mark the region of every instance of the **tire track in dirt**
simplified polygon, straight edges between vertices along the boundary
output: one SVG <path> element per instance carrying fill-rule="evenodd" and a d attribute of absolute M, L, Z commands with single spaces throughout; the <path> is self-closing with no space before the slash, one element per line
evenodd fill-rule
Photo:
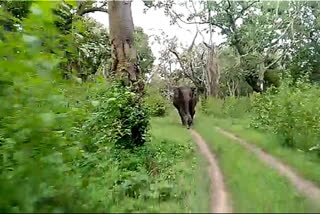
<path fill-rule="evenodd" d="M 199 148 L 201 153 L 204 155 L 207 160 L 209 164 L 208 170 L 211 182 L 211 189 L 210 212 L 213 213 L 232 213 L 232 210 L 230 200 L 228 195 L 229 195 L 226 189 L 223 177 L 223 175 L 218 165 L 218 163 L 215 154 L 211 152 L 208 146 L 201 136 L 194 130 L 190 130 L 191 134 L 193 138 L 197 144 Z"/>
<path fill-rule="evenodd" d="M 279 174 L 288 178 L 289 180 L 295 187 L 300 193 L 309 198 L 317 204 L 320 200 L 320 188 L 310 181 L 302 177 L 290 167 L 266 152 L 252 144 L 223 129 L 218 127 L 215 128 L 222 134 L 232 139 L 236 142 L 244 147 L 256 155 L 263 162 L 270 167 L 278 171 Z"/>

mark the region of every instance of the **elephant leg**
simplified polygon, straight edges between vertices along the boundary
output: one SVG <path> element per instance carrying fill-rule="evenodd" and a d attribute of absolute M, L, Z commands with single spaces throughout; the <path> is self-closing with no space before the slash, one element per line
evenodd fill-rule
<path fill-rule="evenodd" d="M 181 119 L 182 125 L 184 125 L 185 127 L 186 123 L 184 117 L 184 115 L 181 110 L 180 108 L 179 110 L 179 114 Z"/>
<path fill-rule="evenodd" d="M 174 105 L 178 112 L 182 123 L 184 126 L 184 121 L 181 109 L 178 105 L 179 104 L 174 103 Z"/>
<path fill-rule="evenodd" d="M 193 119 L 195 112 L 195 111 L 191 109 L 190 111 L 191 115 L 191 119 Z"/>
<path fill-rule="evenodd" d="M 193 120 L 195 112 L 195 108 L 193 102 L 194 101 L 191 101 L 189 106 L 190 108 L 189 109 L 192 121 L 193 123 Z"/>

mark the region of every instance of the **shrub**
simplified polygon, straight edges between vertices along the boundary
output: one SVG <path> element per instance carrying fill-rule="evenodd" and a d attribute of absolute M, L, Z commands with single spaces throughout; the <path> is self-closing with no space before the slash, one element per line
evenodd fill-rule
<path fill-rule="evenodd" d="M 96 133 L 95 137 L 89 140 L 90 142 L 90 148 L 99 147 L 99 144 L 111 143 L 121 147 L 130 148 L 143 145 L 146 141 L 149 127 L 149 114 L 145 104 L 141 102 L 135 93 L 131 92 L 130 87 L 124 86 L 119 80 L 115 80 L 110 87 L 103 90 L 97 95 L 96 107 L 93 111 L 92 117 L 84 125 L 84 133 L 87 134 Z"/>
<path fill-rule="evenodd" d="M 216 117 L 228 117 L 237 118 L 242 117 L 249 112 L 250 108 L 250 98 L 246 97 L 227 97 L 224 99 L 218 99 L 210 97 L 205 103 L 206 104 L 201 106 L 204 108 L 204 113 L 208 115 L 212 115 Z"/>
<path fill-rule="evenodd" d="M 316 143 L 320 136 L 320 93 L 319 86 L 310 84 L 305 78 L 295 81 L 291 78 L 286 78 L 279 88 L 270 88 L 265 94 L 257 95 L 254 100 L 253 107 L 254 116 L 252 119 L 251 125 L 255 127 L 270 130 L 284 137 L 286 145 L 296 147 L 303 150 L 307 150 L 318 145 Z"/>
<path fill-rule="evenodd" d="M 226 97 L 223 104 L 223 110 L 224 114 L 228 115 L 233 118 L 239 118 L 243 117 L 248 114 L 248 113 L 251 109 L 251 99 L 248 97 Z"/>
<path fill-rule="evenodd" d="M 146 109 L 137 104 L 135 96 L 125 88 L 114 85 L 108 93 L 104 83 L 102 93 L 98 94 L 102 87 L 94 87 L 90 90 L 75 83 L 68 84 L 57 77 L 60 73 L 58 65 L 65 55 L 59 45 L 61 37 L 54 25 L 51 11 L 55 6 L 56 2 L 49 3 L 33 2 L 31 9 L 31 14 L 21 22 L 22 32 L 6 32 L 0 40 L 0 171 L 0 212 L 110 212 L 110 208 L 116 197 L 109 194 L 115 183 L 119 181 L 116 176 L 121 177 L 116 164 L 110 157 L 110 148 L 105 148 L 103 144 L 96 153 L 87 152 L 82 144 L 93 136 L 97 139 L 103 138 L 101 131 L 108 132 L 104 126 L 106 121 L 114 123 L 109 125 L 113 137 L 105 141 L 113 143 L 130 138 L 127 142 L 144 143 L 148 122 L 148 117 Z M 86 132 L 81 126 L 84 122 L 92 119 L 96 119 L 97 125 L 100 129 L 95 133 Z M 141 134 L 132 139 L 123 133 L 132 133 L 135 127 L 142 129 Z M 90 113 L 95 105 L 95 111 L 92 118 Z M 101 95 L 100 99 L 92 99 Z"/>
<path fill-rule="evenodd" d="M 86 212 L 97 205 L 96 201 L 90 201 L 90 194 L 81 194 L 81 180 L 78 172 L 71 171 L 70 162 L 76 156 L 81 154 L 80 149 L 75 143 L 66 138 L 65 133 L 72 128 L 74 116 L 73 111 L 67 108 L 67 102 L 58 89 L 59 85 L 55 77 L 58 72 L 57 66 L 63 54 L 59 49 L 60 36 L 54 26 L 51 10 L 55 6 L 55 2 L 49 3 L 34 2 L 31 7 L 31 14 L 20 23 L 22 32 L 6 32 L 0 42 L 0 163 L 0 187 L 1 191 L 0 198 L 0 212 Z"/>
<path fill-rule="evenodd" d="M 145 142 L 149 123 L 149 117 L 147 109 L 129 89 L 117 82 L 106 89 L 105 83 L 91 87 L 87 84 L 68 83 L 56 77 L 61 73 L 57 66 L 64 57 L 64 50 L 59 46 L 61 38 L 54 26 L 51 12 L 57 2 L 32 2 L 31 15 L 22 21 L 20 31 L 1 32 L 0 45 L 0 187 L 0 211 L 4 213 L 39 212 L 49 213 L 54 212 L 120 212 L 163 211 L 163 206 L 159 209 L 161 201 L 170 200 L 170 203 L 180 207 L 188 192 L 188 188 L 182 186 L 175 177 L 184 175 L 195 167 L 174 167 L 180 163 L 185 163 L 185 156 L 191 152 L 191 143 L 180 143 L 154 138 L 154 143 L 139 147 L 134 147 Z M 119 146 L 132 146 L 132 149 L 120 149 Z M 142 134 L 135 134 L 136 129 Z M 3 11 L 0 6 L 1 16 Z"/>
<path fill-rule="evenodd" d="M 167 108 L 168 104 L 167 102 L 162 96 L 158 90 L 159 89 L 152 88 L 148 88 L 146 96 L 146 103 L 150 110 L 150 112 L 151 116 L 160 117 L 161 117 L 165 116 L 167 112 Z"/>

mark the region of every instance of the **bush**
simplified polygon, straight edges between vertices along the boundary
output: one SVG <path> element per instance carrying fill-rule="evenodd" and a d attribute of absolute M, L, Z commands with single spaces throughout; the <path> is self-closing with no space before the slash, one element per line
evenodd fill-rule
<path fill-rule="evenodd" d="M 83 193 L 79 171 L 73 171 L 70 162 L 77 156 L 81 156 L 80 147 L 65 135 L 71 130 L 76 115 L 74 109 L 68 108 L 68 103 L 59 90 L 60 86 L 56 77 L 59 72 L 57 66 L 63 56 L 59 43 L 62 37 L 58 34 L 53 23 L 53 17 L 51 11 L 56 2 L 49 3 L 34 2 L 31 7 L 32 13 L 20 23 L 21 31 L 6 32 L 0 42 L 0 163 L 0 187 L 1 191 L 0 198 L 0 212 L 86 212 L 97 205 L 96 201 L 89 200 L 92 195 Z M 6 12 L 0 11 L 1 15 Z"/>
<path fill-rule="evenodd" d="M 162 96 L 158 90 L 159 89 L 152 88 L 148 88 L 146 96 L 146 103 L 150 110 L 150 112 L 151 116 L 160 117 L 166 116 L 168 103 L 167 102 Z"/>
<path fill-rule="evenodd" d="M 87 134 L 95 133 L 95 137 L 90 140 L 90 147 L 100 147 L 97 145 L 102 144 L 111 143 L 126 148 L 131 148 L 135 146 L 140 146 L 146 143 L 150 117 L 146 107 L 135 93 L 131 92 L 130 87 L 124 86 L 120 80 L 115 80 L 110 87 L 103 90 L 97 95 L 95 103 L 96 107 L 93 111 L 92 117 L 84 125 L 84 133 Z"/>
<path fill-rule="evenodd" d="M 202 104 L 202 108 L 205 114 L 210 115 L 221 118 L 223 117 L 227 117 L 238 118 L 242 117 L 248 113 L 250 109 L 250 98 L 246 97 L 227 97 L 224 99 L 218 99 L 210 97 L 205 103 L 206 104 Z"/>
<path fill-rule="evenodd" d="M 177 207 L 182 207 L 181 202 L 189 192 L 187 186 L 182 188 L 176 177 L 183 176 L 194 168 L 193 164 L 188 167 L 177 167 L 180 171 L 173 168 L 178 164 L 184 164 L 186 155 L 192 152 L 191 142 L 176 143 L 165 139 L 154 138 L 152 143 L 136 148 L 146 141 L 149 119 L 148 112 L 143 103 L 137 102 L 137 96 L 117 81 L 107 89 L 105 83 L 86 84 L 68 83 L 56 77 L 62 73 L 57 66 L 64 58 L 64 49 L 59 45 L 62 38 L 53 24 L 54 19 L 51 12 L 58 2 L 33 2 L 30 15 L 21 22 L 21 30 L 6 32 L 1 29 L 0 48 L 0 190 L 0 212 L 29 213 L 42 212 L 46 213 L 95 212 L 158 212 L 163 211 L 163 206 L 158 202 L 169 201 Z M 123 146 L 134 147 L 131 149 L 119 149 Z M 0 14 L 5 13 L 0 6 Z"/>
<path fill-rule="evenodd" d="M 317 143 L 320 138 L 320 93 L 319 86 L 310 84 L 305 78 L 294 82 L 292 78 L 286 78 L 279 88 L 271 88 L 264 94 L 257 95 L 254 100 L 253 111 L 255 113 L 251 125 L 255 127 L 270 130 L 284 137 L 285 144 L 291 146 L 304 150 L 308 150 L 313 147 L 315 148 Z"/>
<path fill-rule="evenodd" d="M 34 2 L 31 8 L 32 14 L 21 22 L 22 32 L 5 32 L 0 41 L 0 165 L 0 212 L 109 212 L 114 197 L 108 195 L 117 179 L 111 177 L 120 173 L 113 167 L 114 163 L 110 156 L 110 149 L 103 146 L 97 150 L 98 154 L 86 152 L 84 145 L 89 138 L 83 138 L 87 135 L 103 137 L 100 132 L 94 133 L 83 133 L 82 123 L 92 118 L 90 113 L 94 105 L 99 109 L 93 95 L 100 91 L 101 87 L 94 87 L 89 90 L 84 85 L 80 87 L 74 83 L 67 84 L 57 77 L 61 72 L 57 66 L 65 54 L 60 48 L 59 44 L 61 37 L 54 25 L 51 10 L 55 7 L 56 2 L 49 3 Z M 122 129 L 127 132 L 136 125 L 141 128 L 140 123 L 142 121 L 145 125 L 142 131 L 146 130 L 148 118 L 140 121 L 139 117 L 146 112 L 145 108 L 137 111 L 136 107 L 135 96 L 121 88 L 115 87 L 109 94 L 108 105 L 103 101 L 107 96 L 100 97 L 102 104 L 100 110 L 107 106 L 112 108 L 107 110 L 107 114 L 100 113 L 115 123 L 112 130 L 115 138 L 110 140 L 118 141 L 126 135 L 114 134 L 120 124 Z M 120 108 L 123 117 L 116 121 L 118 113 L 116 105 L 122 105 L 127 108 Z M 128 141 L 143 143 L 143 135 Z M 106 130 L 103 123 L 107 120 L 102 120 L 97 125 L 104 131 Z M 122 98 L 112 102 L 112 98 Z M 115 96 L 118 91 L 120 97 Z M 0 14 L 4 13 L 1 7 Z"/>

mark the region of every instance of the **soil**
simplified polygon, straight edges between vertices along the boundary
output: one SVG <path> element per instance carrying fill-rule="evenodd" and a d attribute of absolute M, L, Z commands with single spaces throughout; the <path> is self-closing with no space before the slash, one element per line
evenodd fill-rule
<path fill-rule="evenodd" d="M 222 134 L 232 139 L 253 153 L 256 154 L 259 159 L 264 163 L 270 167 L 273 168 L 278 171 L 279 174 L 288 178 L 289 180 L 295 187 L 299 192 L 308 198 L 317 203 L 319 203 L 320 199 L 320 191 L 319 187 L 302 177 L 290 167 L 283 163 L 282 162 L 271 155 L 267 153 L 261 149 L 225 130 L 217 127 L 217 130 Z"/>
<path fill-rule="evenodd" d="M 232 209 L 229 196 L 229 193 L 227 192 L 223 177 L 223 175 L 219 167 L 217 159 L 215 154 L 211 152 L 208 146 L 201 136 L 195 131 L 196 130 L 191 129 L 191 134 L 198 146 L 201 152 L 207 160 L 208 162 L 208 172 L 210 177 L 211 183 L 211 195 L 210 212 L 213 213 L 232 213 Z"/>

